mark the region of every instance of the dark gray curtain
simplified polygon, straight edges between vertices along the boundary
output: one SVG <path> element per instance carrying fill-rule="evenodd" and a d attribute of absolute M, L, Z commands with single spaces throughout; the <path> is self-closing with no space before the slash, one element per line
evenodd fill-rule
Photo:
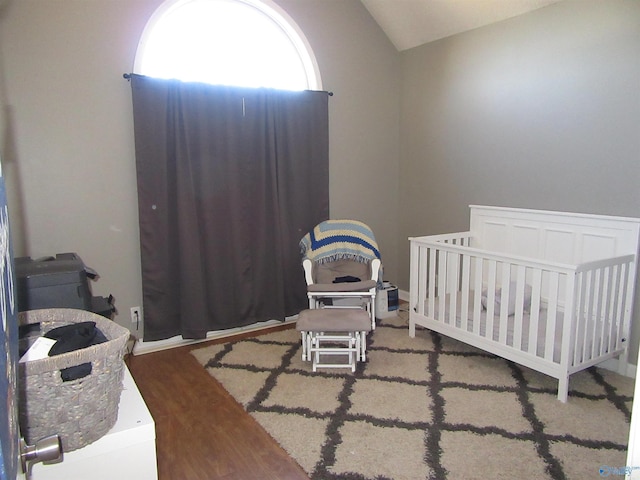
<path fill-rule="evenodd" d="M 261 89 L 248 89 L 156 79 L 131 75 L 133 102 L 145 324 L 144 341 L 153 341 L 181 335 L 185 338 L 204 338 L 208 331 L 226 329 L 296 314 L 308 304 L 298 242 L 314 225 L 328 218 L 328 96 L 326 92 L 295 92 Z"/>

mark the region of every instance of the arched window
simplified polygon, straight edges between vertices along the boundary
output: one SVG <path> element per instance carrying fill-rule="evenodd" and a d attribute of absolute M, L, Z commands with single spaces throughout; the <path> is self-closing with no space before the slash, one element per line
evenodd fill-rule
<path fill-rule="evenodd" d="M 137 50 L 134 72 L 146 76 L 247 87 L 264 87 L 291 90 L 321 90 L 321 81 L 315 57 L 304 35 L 292 19 L 279 7 L 269 0 L 168 0 L 161 5 L 148 22 Z"/>

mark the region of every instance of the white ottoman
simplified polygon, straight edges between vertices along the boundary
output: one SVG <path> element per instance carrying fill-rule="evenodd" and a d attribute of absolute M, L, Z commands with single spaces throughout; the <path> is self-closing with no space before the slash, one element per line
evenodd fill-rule
<path fill-rule="evenodd" d="M 317 368 L 350 368 L 354 373 L 357 361 L 365 361 L 366 343 L 366 335 L 371 329 L 371 318 L 366 310 L 357 308 L 323 308 L 319 309 L 309 309 L 301 311 L 295 328 L 301 332 L 302 342 L 302 361 L 313 361 L 313 372 L 317 371 Z M 337 356 L 347 356 L 347 363 L 322 363 L 322 356 Z"/>

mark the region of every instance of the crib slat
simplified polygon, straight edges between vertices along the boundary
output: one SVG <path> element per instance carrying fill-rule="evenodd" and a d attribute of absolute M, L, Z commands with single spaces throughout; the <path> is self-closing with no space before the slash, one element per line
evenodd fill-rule
<path fill-rule="evenodd" d="M 523 332 L 524 302 L 526 279 L 526 268 L 523 266 L 517 266 L 516 283 L 517 287 L 516 296 L 516 307 L 514 319 L 513 342 L 513 346 L 519 350 L 522 350 L 523 340 L 522 336 Z"/>
<path fill-rule="evenodd" d="M 574 347 L 574 353 L 573 364 L 580 364 L 584 356 L 584 350 L 586 330 L 586 309 L 585 304 L 586 300 L 586 291 L 587 287 L 586 283 L 585 272 L 580 272 L 577 276 L 578 287 L 576 288 L 577 296 L 574 301 L 575 307 L 576 329 Z"/>
<path fill-rule="evenodd" d="M 603 354 L 611 351 L 611 329 L 615 322 L 615 317 L 613 317 L 612 312 L 613 288 L 615 273 L 617 267 L 615 264 L 614 266 L 608 267 L 603 270 L 605 274 L 605 291 L 603 311 L 602 334 L 602 340 L 600 343 L 600 350 Z"/>
<path fill-rule="evenodd" d="M 593 271 L 587 271 L 584 278 L 585 284 L 585 298 L 584 325 L 585 331 L 583 349 L 583 355 L 582 362 L 591 359 L 591 350 L 590 346 L 593 341 L 592 331 L 593 331 L 592 323 L 593 315 L 593 305 L 592 298 L 594 290 L 593 281 Z"/>
<path fill-rule="evenodd" d="M 609 326 L 608 351 L 616 349 L 618 336 L 618 325 L 622 323 L 617 308 L 617 298 L 620 287 L 623 265 L 614 265 L 611 270 L 611 288 L 609 296 L 609 307 L 608 314 L 611 319 Z"/>
<path fill-rule="evenodd" d="M 620 292 L 620 285 L 622 276 L 622 272 L 624 269 L 624 265 L 616 265 L 613 270 L 613 290 L 611 290 L 611 311 L 610 315 L 613 320 L 610 329 L 611 333 L 609 341 L 609 351 L 616 349 L 619 336 L 618 329 L 623 322 L 621 320 L 618 314 L 618 292 Z"/>
<path fill-rule="evenodd" d="M 488 269 L 487 292 L 486 299 L 487 297 L 487 311 L 486 316 L 487 318 L 485 335 L 487 338 L 494 339 L 494 324 L 495 306 L 496 274 L 497 262 L 493 260 L 488 260 Z"/>
<path fill-rule="evenodd" d="M 480 335 L 482 319 L 481 318 L 481 311 L 482 307 L 481 303 L 482 291 L 483 267 L 483 261 L 481 257 L 473 257 L 475 270 L 474 293 L 473 327 L 473 334 Z"/>
<path fill-rule="evenodd" d="M 601 303 L 599 319 L 600 318 L 598 350 L 599 355 L 608 352 L 608 341 L 610 325 L 613 319 L 609 316 L 610 304 L 609 297 L 612 281 L 611 268 L 607 267 L 601 269 L 602 295 L 600 298 L 600 305 Z"/>
<path fill-rule="evenodd" d="M 549 291 L 548 310 L 546 325 L 546 330 L 544 350 L 544 358 L 550 361 L 553 361 L 554 349 L 556 333 L 558 303 L 559 273 L 552 270 L 549 274 Z M 566 318 L 565 321 L 569 321 Z"/>
<path fill-rule="evenodd" d="M 457 318 L 457 302 L 459 278 L 458 279 L 459 271 L 459 260 L 460 256 L 458 253 L 448 252 L 447 255 L 447 266 L 446 270 L 447 274 L 446 288 L 446 292 L 449 296 L 449 314 L 448 319 L 444 319 L 449 325 L 456 326 Z"/>
<path fill-rule="evenodd" d="M 589 312 L 588 323 L 587 323 L 589 330 L 588 332 L 589 342 L 587 353 L 588 358 L 594 358 L 595 352 L 595 345 L 597 342 L 597 328 L 598 324 L 597 319 L 598 295 L 599 289 L 598 270 L 593 270 L 590 272 L 591 280 L 591 286 L 589 306 L 588 310 Z"/>
<path fill-rule="evenodd" d="M 590 312 L 588 325 L 590 330 L 589 332 L 590 342 L 588 352 L 589 358 L 594 358 L 596 354 L 596 346 L 598 339 L 597 335 L 598 325 L 598 307 L 599 305 L 598 298 L 600 294 L 600 287 L 599 270 L 597 269 L 590 272 L 592 282 L 591 286 L 590 305 L 589 313 Z"/>
<path fill-rule="evenodd" d="M 597 285 L 594 297 L 594 316 L 593 320 L 594 326 L 594 339 L 592 349 L 592 358 L 595 358 L 600 355 L 601 348 L 603 315 L 602 314 L 602 307 L 604 291 L 604 277 L 603 279 L 604 272 L 602 268 L 600 268 L 595 271 L 596 279 L 596 285 Z"/>
<path fill-rule="evenodd" d="M 498 341 L 505 346 L 507 344 L 508 322 L 509 299 L 511 294 L 510 290 L 511 272 L 511 265 L 507 262 L 502 262 L 502 270 L 501 274 L 502 278 L 501 295 L 501 299 L 499 324 Z"/>
<path fill-rule="evenodd" d="M 427 255 L 429 248 L 416 244 L 412 242 L 412 247 L 411 251 L 412 257 L 412 261 L 416 265 L 411 267 L 417 269 L 416 278 L 412 278 L 411 281 L 417 283 L 417 285 L 412 285 L 412 288 L 416 288 L 417 294 L 417 298 L 412 298 L 413 307 L 420 315 L 424 315 L 424 303 L 427 296 L 426 288 L 427 290 L 428 276 L 424 273 L 427 272 L 428 259 Z"/>
<path fill-rule="evenodd" d="M 434 318 L 435 316 L 436 286 L 437 280 L 436 274 L 437 270 L 436 268 L 437 264 L 437 250 L 434 248 L 428 248 L 429 266 L 428 294 L 428 310 L 427 314 L 429 318 Z"/>
<path fill-rule="evenodd" d="M 533 355 L 537 356 L 538 344 L 539 320 L 540 314 L 541 300 L 542 270 L 539 268 L 532 268 L 532 298 L 530 320 L 528 338 L 528 352 Z"/>
<path fill-rule="evenodd" d="M 595 286 L 593 300 L 593 342 L 591 352 L 592 358 L 598 357 L 599 353 L 600 334 L 602 318 L 602 298 L 604 286 L 603 285 L 603 273 L 602 269 L 597 269 L 594 271 L 595 281 Z"/>
<path fill-rule="evenodd" d="M 447 251 L 443 250 L 438 252 L 437 279 L 438 289 L 437 293 L 438 307 L 438 320 L 444 323 L 445 315 L 446 285 L 447 254 Z"/>
<path fill-rule="evenodd" d="M 624 338 L 625 325 L 630 322 L 631 311 L 630 306 L 627 305 L 627 298 L 632 298 L 634 285 L 629 282 L 630 274 L 629 270 L 631 266 L 628 262 L 624 266 L 624 274 L 622 277 L 622 284 L 620 290 L 619 315 L 621 319 L 618 332 L 618 337 L 617 346 L 619 347 L 623 341 L 627 341 L 629 340 Z"/>
<path fill-rule="evenodd" d="M 469 255 L 464 255 L 462 259 L 462 271 L 461 278 L 462 282 L 461 287 L 461 298 L 460 325 L 463 330 L 468 331 L 470 330 L 468 322 L 469 306 L 470 280 L 470 267 L 471 259 Z"/>
<path fill-rule="evenodd" d="M 575 271 L 561 273 L 560 278 L 564 281 L 561 290 L 562 296 L 560 303 L 563 307 L 561 338 L 558 343 L 560 356 L 559 360 L 563 372 L 568 372 L 569 368 L 573 365 L 573 353 L 575 326 L 574 318 L 575 314 L 575 304 L 573 300 L 576 290 L 576 275 Z M 568 395 L 568 382 L 569 374 L 566 373 L 567 385 L 562 387 Z M 564 381 L 559 378 L 559 399 L 561 396 L 561 387 Z"/>

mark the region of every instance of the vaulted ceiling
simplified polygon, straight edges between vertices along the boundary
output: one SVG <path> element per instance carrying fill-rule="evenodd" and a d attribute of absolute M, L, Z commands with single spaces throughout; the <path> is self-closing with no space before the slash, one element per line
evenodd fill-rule
<path fill-rule="evenodd" d="M 442 38 L 517 16 L 559 1 L 561 0 L 360 0 L 389 38 L 396 48 L 401 51 Z"/>

